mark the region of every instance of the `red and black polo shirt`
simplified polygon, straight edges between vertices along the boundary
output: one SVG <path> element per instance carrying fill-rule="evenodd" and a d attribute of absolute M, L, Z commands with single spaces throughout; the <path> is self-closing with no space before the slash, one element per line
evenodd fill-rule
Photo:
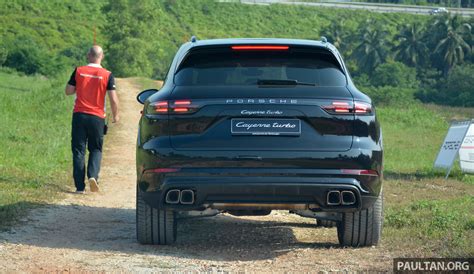
<path fill-rule="evenodd" d="M 86 66 L 77 67 L 71 76 L 68 84 L 76 87 L 76 99 L 73 112 L 85 113 L 97 116 L 105 119 L 105 98 L 107 90 L 115 90 L 115 79 L 111 72 L 101 67 L 100 65 L 91 63 Z"/>

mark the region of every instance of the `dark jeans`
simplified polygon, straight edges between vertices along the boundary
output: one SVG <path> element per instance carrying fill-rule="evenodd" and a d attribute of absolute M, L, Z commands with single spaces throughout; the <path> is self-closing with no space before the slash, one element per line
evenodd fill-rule
<path fill-rule="evenodd" d="M 102 155 L 103 138 L 105 119 L 101 118 L 97 116 L 83 113 L 74 113 L 72 120 L 72 140 L 71 142 L 73 158 L 73 174 L 75 185 L 77 190 L 85 190 L 85 165 L 86 143 L 89 152 L 89 156 L 87 168 L 87 177 L 98 179 L 100 170 L 100 166 Z"/>

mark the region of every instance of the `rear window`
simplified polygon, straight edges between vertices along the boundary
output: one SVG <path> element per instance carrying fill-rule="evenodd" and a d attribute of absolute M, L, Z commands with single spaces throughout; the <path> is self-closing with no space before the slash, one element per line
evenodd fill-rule
<path fill-rule="evenodd" d="M 316 86 L 346 86 L 346 78 L 334 56 L 330 52 L 323 50 L 294 49 L 279 51 L 236 51 L 229 48 L 222 48 L 220 49 L 199 49 L 189 54 L 181 64 L 175 76 L 175 84 L 184 86 L 195 85 L 257 85 L 257 80 L 295 80 L 299 82 L 314 84 Z"/>

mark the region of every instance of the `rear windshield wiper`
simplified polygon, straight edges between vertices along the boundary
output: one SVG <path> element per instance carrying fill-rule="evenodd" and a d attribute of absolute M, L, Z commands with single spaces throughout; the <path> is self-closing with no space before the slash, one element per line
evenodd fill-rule
<path fill-rule="evenodd" d="M 315 83 L 312 83 L 300 82 L 296 80 L 290 79 L 285 80 L 275 79 L 258 79 L 257 82 L 258 85 L 298 85 L 315 86 Z"/>

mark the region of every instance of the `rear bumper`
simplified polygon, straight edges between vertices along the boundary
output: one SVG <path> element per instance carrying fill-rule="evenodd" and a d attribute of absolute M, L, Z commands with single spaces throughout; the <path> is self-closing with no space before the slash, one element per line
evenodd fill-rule
<path fill-rule="evenodd" d="M 172 176 L 164 177 L 160 179 L 154 178 L 154 182 L 143 180 L 139 183 L 139 191 L 143 191 L 143 197 L 148 204 L 155 208 L 170 208 L 178 210 L 200 210 L 217 205 L 237 205 L 248 204 L 275 205 L 275 210 L 279 204 L 292 205 L 307 205 L 314 211 L 348 212 L 370 207 L 375 201 L 380 191 L 380 181 L 378 176 L 336 177 L 272 176 L 187 176 L 183 174 L 175 174 Z M 327 194 L 331 191 L 350 191 L 355 194 L 356 202 L 351 205 L 327 205 Z M 165 197 L 169 190 L 192 190 L 194 194 L 194 200 L 192 204 L 171 204 L 166 202 Z"/>

